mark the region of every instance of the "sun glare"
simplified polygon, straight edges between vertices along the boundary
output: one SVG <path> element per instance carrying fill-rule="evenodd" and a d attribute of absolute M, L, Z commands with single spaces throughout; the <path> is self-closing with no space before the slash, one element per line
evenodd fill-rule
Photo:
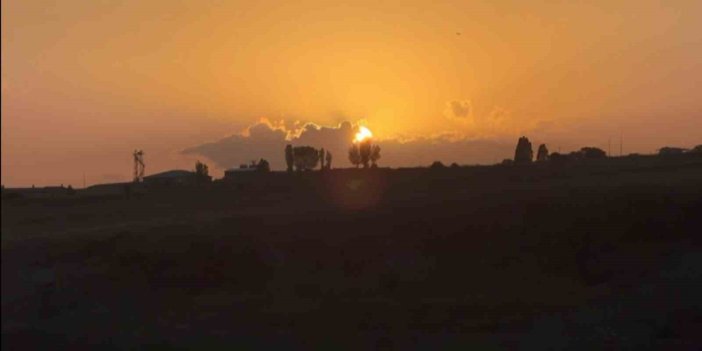
<path fill-rule="evenodd" d="M 355 135 L 354 142 L 362 142 L 367 139 L 372 137 L 373 136 L 371 131 L 367 128 L 363 126 L 359 126 L 359 130 Z"/>

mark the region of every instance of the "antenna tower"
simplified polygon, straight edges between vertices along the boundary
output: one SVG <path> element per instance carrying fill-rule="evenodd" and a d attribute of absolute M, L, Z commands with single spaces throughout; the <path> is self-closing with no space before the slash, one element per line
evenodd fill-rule
<path fill-rule="evenodd" d="M 143 158 L 144 154 L 142 150 L 136 150 L 133 152 L 134 164 L 134 176 L 133 181 L 135 182 L 139 182 L 143 181 L 144 174 L 145 170 L 145 163 L 144 165 Z"/>

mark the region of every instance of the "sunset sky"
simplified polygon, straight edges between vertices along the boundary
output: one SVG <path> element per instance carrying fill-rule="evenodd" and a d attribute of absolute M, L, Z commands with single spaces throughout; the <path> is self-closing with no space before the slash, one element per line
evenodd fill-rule
<path fill-rule="evenodd" d="M 81 187 L 84 173 L 89 184 L 130 180 L 133 149 L 144 149 L 147 175 L 174 168 L 193 169 L 196 158 L 208 162 L 218 178 L 222 169 L 263 157 L 276 169 L 284 168 L 282 144 L 290 142 L 334 149 L 334 167 L 350 167 L 344 152 L 357 125 L 367 126 L 383 149 L 380 166 L 425 166 L 436 160 L 466 164 L 497 162 L 512 155 L 518 136 L 526 135 L 535 143 L 546 143 L 551 151 L 569 151 L 592 145 L 619 154 L 619 137 L 623 131 L 625 153 L 651 153 L 663 146 L 691 147 L 702 142 L 702 1 L 461 1 L 300 1 L 187 1 L 165 0 L 133 1 L 63 1 L 2 0 L 2 183 L 7 186 L 70 184 Z"/>

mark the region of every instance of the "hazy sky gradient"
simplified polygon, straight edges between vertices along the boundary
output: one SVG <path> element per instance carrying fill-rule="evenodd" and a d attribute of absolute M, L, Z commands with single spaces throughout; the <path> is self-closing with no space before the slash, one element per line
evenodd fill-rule
<path fill-rule="evenodd" d="M 548 1 L 541 3 L 521 1 L 374 1 L 333 4 L 328 1 L 24 1 L 2 1 L 2 182 L 6 185 L 81 184 L 84 171 L 90 184 L 131 178 L 131 150 L 141 147 L 146 153 L 147 174 L 172 168 L 192 168 L 195 156 L 181 151 L 235 136 L 261 120 L 313 123 L 334 128 L 344 121 L 365 124 L 393 150 L 402 150 L 401 141 L 414 139 L 431 140 L 460 163 L 484 162 L 471 149 L 463 153 L 456 145 L 514 143 L 521 134 L 565 151 L 587 145 L 607 147 L 609 138 L 615 146 L 623 129 L 626 152 L 649 153 L 664 145 L 689 146 L 702 143 L 702 26 L 702 1 Z M 391 166 L 413 165 L 411 157 L 400 158 L 384 155 Z M 498 148 L 488 160 L 511 156 L 508 149 Z M 345 155 L 336 155 L 335 166 L 349 166 Z M 259 157 L 281 158 L 261 152 L 235 163 Z M 428 155 L 415 162 L 424 165 Z"/>

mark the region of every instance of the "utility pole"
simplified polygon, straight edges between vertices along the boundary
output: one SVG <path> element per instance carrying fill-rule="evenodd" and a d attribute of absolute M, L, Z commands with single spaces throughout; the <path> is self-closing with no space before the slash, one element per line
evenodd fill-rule
<path fill-rule="evenodd" d="M 624 129 L 620 130 L 620 156 L 623 156 L 623 130 Z"/>

